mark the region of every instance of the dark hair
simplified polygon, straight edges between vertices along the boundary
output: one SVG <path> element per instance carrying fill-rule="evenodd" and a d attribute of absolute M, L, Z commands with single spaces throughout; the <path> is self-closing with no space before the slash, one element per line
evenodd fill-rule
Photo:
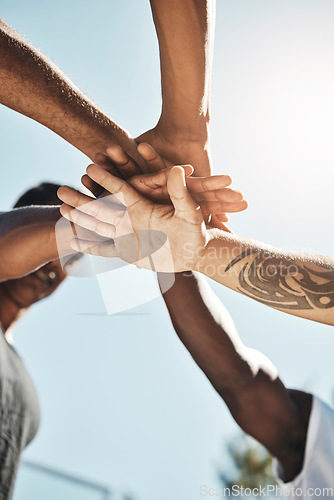
<path fill-rule="evenodd" d="M 19 199 L 15 203 L 13 208 L 35 205 L 59 205 L 63 202 L 57 197 L 57 191 L 61 185 L 49 182 L 42 182 L 23 193 Z"/>

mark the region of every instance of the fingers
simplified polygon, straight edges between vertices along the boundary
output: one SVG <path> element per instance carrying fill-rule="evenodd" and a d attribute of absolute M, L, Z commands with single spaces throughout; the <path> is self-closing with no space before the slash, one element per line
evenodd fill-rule
<path fill-rule="evenodd" d="M 142 171 L 132 158 L 130 158 L 124 150 L 119 145 L 109 146 L 107 150 L 108 159 L 112 162 L 114 167 L 114 171 L 117 170 L 121 176 L 125 179 L 142 173 Z M 115 175 L 115 172 L 110 172 L 114 175 Z"/>
<path fill-rule="evenodd" d="M 62 186 L 58 191 L 59 198 L 67 205 L 102 222 L 115 225 L 123 217 L 125 209 L 123 205 L 116 203 L 117 199 L 111 195 L 98 199 L 94 199 L 67 186 Z M 64 217 L 66 217 L 68 213 L 67 207 L 62 209 L 64 213 Z M 102 170 L 105 175 L 112 175 L 107 173 L 99 167 L 94 165 L 98 169 Z"/>
<path fill-rule="evenodd" d="M 227 203 L 236 203 L 240 204 L 244 199 L 243 194 L 239 191 L 225 187 L 231 184 L 232 180 L 230 176 L 226 175 L 220 175 L 204 178 L 190 177 L 187 181 L 188 189 L 195 200 L 200 202 L 205 201 L 221 201 Z M 239 204 L 235 211 L 240 211 L 240 207 Z"/>
<path fill-rule="evenodd" d="M 215 218 L 219 220 L 221 222 L 228 222 L 229 218 L 228 217 L 225 213 L 220 213 L 222 214 L 215 214 Z"/>
<path fill-rule="evenodd" d="M 113 175 L 118 177 L 125 178 L 131 177 L 135 173 L 141 173 L 141 169 L 135 163 L 120 146 L 115 145 L 108 148 L 107 152 L 109 156 L 101 152 L 97 153 L 94 157 L 94 163 Z M 82 184 L 97 198 L 103 194 L 103 188 L 96 183 L 86 174 L 81 178 Z"/>
<path fill-rule="evenodd" d="M 189 178 L 187 182 L 188 184 L 188 188 L 193 192 L 197 192 L 212 191 L 221 189 L 231 185 L 233 179 L 228 175 L 216 175 L 209 177 L 195 177 Z"/>
<path fill-rule="evenodd" d="M 65 203 L 74 207 L 78 207 L 82 205 L 88 204 L 90 202 L 95 201 L 95 199 L 76 190 L 68 186 L 64 185 L 59 188 L 57 192 L 58 198 Z"/>
<path fill-rule="evenodd" d="M 141 201 L 144 201 L 144 198 L 134 189 L 131 186 L 121 179 L 116 177 L 109 173 L 105 171 L 100 167 L 96 165 L 90 165 L 87 169 L 87 173 L 89 177 L 105 189 L 110 193 L 115 195 L 117 200 L 121 202 L 124 206 L 129 207 Z"/>
<path fill-rule="evenodd" d="M 187 164 L 188 165 L 181 165 L 185 173 L 185 177 L 187 178 L 187 183 L 192 173 L 193 175 L 194 169 L 191 165 Z M 173 167 L 167 167 L 167 170 L 169 170 Z"/>
<path fill-rule="evenodd" d="M 171 168 L 163 169 L 158 172 L 135 176 L 130 179 L 131 185 L 143 185 L 148 188 L 153 189 L 159 188 L 167 185 L 167 179 L 170 172 Z"/>
<path fill-rule="evenodd" d="M 112 240 L 96 243 L 96 241 L 93 241 L 75 238 L 70 242 L 71 246 L 75 251 L 83 253 L 87 253 L 91 255 L 107 257 L 117 257 L 117 253 L 116 248 Z"/>
<path fill-rule="evenodd" d="M 163 159 L 155 150 L 150 144 L 143 142 L 138 145 L 138 151 L 149 167 L 150 172 L 157 172 L 167 167 Z"/>
<path fill-rule="evenodd" d="M 89 178 L 87 174 L 84 174 L 81 178 L 81 182 L 86 189 L 88 189 L 93 195 L 93 196 L 97 198 L 102 194 L 103 190 L 102 188 L 91 179 Z"/>
<path fill-rule="evenodd" d="M 131 178 L 130 183 L 137 185 L 144 183 L 148 187 L 152 189 L 159 188 L 167 185 L 167 180 L 171 170 L 174 167 L 168 167 L 164 169 L 157 172 L 135 176 Z M 182 165 L 181 167 L 184 171 L 186 177 L 190 176 L 193 171 L 193 167 L 190 165 Z"/>
<path fill-rule="evenodd" d="M 146 196 L 152 200 L 160 202 L 170 203 L 170 201 L 167 189 L 167 180 L 172 167 L 168 167 L 158 172 L 137 176 L 132 177 L 128 182 L 143 195 Z M 189 165 L 185 165 L 181 167 L 184 169 L 186 177 L 192 174 L 193 168 Z"/>
<path fill-rule="evenodd" d="M 167 183 L 167 189 L 175 210 L 175 216 L 185 219 L 194 224 L 200 224 L 203 220 L 198 204 L 193 199 L 187 189 L 185 179 L 184 170 L 180 167 L 173 167 L 170 172 Z"/>
<path fill-rule="evenodd" d="M 232 233 L 232 231 L 224 224 L 222 222 L 218 216 L 216 215 L 212 215 L 210 223 L 208 225 L 211 227 L 220 229 L 226 232 Z"/>
<path fill-rule="evenodd" d="M 208 191 L 198 192 L 194 195 L 191 188 L 189 190 L 196 200 L 215 201 L 219 201 L 235 203 L 239 203 L 243 201 L 244 197 L 242 193 L 233 189 L 228 188 L 218 189 L 220 190 Z"/>
<path fill-rule="evenodd" d="M 99 152 L 94 157 L 94 163 L 100 166 L 100 167 L 116 176 L 120 176 L 120 172 L 119 171 L 116 167 L 113 162 L 105 153 Z"/>
<path fill-rule="evenodd" d="M 165 169 L 156 173 L 148 174 L 137 176 L 132 177 L 128 182 L 139 192 L 150 199 L 156 201 L 168 203 L 170 201 L 167 189 L 167 173 L 169 173 L 170 169 Z"/>
<path fill-rule="evenodd" d="M 94 162 L 106 170 L 112 173 L 113 175 L 120 176 L 119 172 L 114 166 L 110 159 L 103 153 L 97 153 L 94 157 Z M 97 184 L 93 181 L 85 174 L 81 179 L 82 184 L 97 198 L 103 193 L 103 189 Z"/>
<path fill-rule="evenodd" d="M 228 222 L 229 220 L 229 218 L 226 213 L 222 213 L 218 214 L 212 214 L 212 216 L 215 215 L 215 218 L 221 222 Z"/>
<path fill-rule="evenodd" d="M 114 238 L 116 231 L 115 226 L 109 223 L 102 222 L 97 219 L 78 210 L 68 205 L 64 204 L 60 207 L 60 212 L 62 216 L 71 222 L 75 224 L 75 228 L 80 227 L 88 230 L 100 236 L 107 238 Z"/>
<path fill-rule="evenodd" d="M 230 213 L 235 213 L 243 211 L 248 208 L 248 204 L 244 199 L 241 203 L 222 202 L 218 201 L 206 202 L 202 202 L 200 203 L 203 215 L 213 214 Z"/>

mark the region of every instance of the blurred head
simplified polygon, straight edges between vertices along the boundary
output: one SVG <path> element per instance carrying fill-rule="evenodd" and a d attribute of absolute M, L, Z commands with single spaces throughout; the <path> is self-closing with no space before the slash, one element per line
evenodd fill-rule
<path fill-rule="evenodd" d="M 49 263 L 27 276 L 17 279 L 8 281 L 3 284 L 7 296 L 17 305 L 23 309 L 48 296 L 54 292 L 65 278 L 66 274 L 63 270 L 59 260 L 56 260 Z M 57 191 L 60 185 L 48 182 L 44 182 L 25 192 L 15 203 L 14 208 L 35 205 L 61 205 L 61 202 L 57 196 Z"/>

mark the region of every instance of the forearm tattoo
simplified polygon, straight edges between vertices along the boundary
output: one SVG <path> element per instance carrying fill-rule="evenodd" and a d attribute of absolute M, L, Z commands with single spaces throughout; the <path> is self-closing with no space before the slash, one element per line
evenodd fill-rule
<path fill-rule="evenodd" d="M 243 267 L 238 273 L 238 280 L 239 284 L 238 291 L 258 301 L 277 308 L 293 310 L 322 309 L 329 309 L 334 307 L 334 267 L 317 264 L 317 270 L 310 268 L 306 265 L 301 265 L 292 260 L 283 257 L 273 256 L 257 250 L 248 249 L 232 260 L 226 268 L 225 272 L 229 271 L 238 263 L 244 261 Z"/>

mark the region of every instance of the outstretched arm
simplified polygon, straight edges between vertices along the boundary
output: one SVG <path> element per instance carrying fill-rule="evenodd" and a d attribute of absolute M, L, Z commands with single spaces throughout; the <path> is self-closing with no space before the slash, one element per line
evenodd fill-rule
<path fill-rule="evenodd" d="M 54 234 L 54 228 L 57 221 L 60 217 L 59 207 L 49 207 L 29 207 L 19 208 L 6 212 L 0 214 L 0 281 L 4 281 L 21 277 L 31 272 L 46 263 L 57 258 L 58 254 L 57 246 Z"/>
<path fill-rule="evenodd" d="M 210 174 L 209 134 L 210 106 L 210 91 L 215 19 L 215 0 L 151 0 L 151 7 L 159 43 L 160 53 L 162 96 L 162 110 L 160 119 L 156 127 L 138 138 L 138 142 L 147 142 L 153 145 L 158 153 L 174 164 L 180 164 L 191 163 L 195 168 L 195 176 L 206 176 Z"/>
<path fill-rule="evenodd" d="M 207 276 L 224 285 L 257 301 L 285 312 L 308 319 L 334 325 L 334 261 L 332 257 L 292 252 L 276 248 L 254 240 L 250 240 L 234 235 L 230 235 L 218 230 L 209 231 L 211 239 L 204 250 L 197 255 L 197 269 Z"/>
<path fill-rule="evenodd" d="M 131 259 L 125 246 L 118 246 L 117 237 L 126 234 L 140 232 L 147 235 L 145 242 L 136 237 L 137 253 L 137 264 L 142 267 L 152 268 L 152 263 L 139 257 L 144 254 L 149 256 L 150 244 L 149 234 L 152 230 L 164 235 L 168 243 L 163 245 L 160 253 L 152 246 L 151 251 L 156 271 L 167 272 L 179 272 L 187 270 L 197 270 L 220 283 L 267 305 L 291 314 L 323 323 L 334 325 L 334 258 L 289 252 L 252 240 L 229 234 L 222 230 L 205 228 L 203 217 L 198 204 L 191 197 L 186 186 L 183 169 L 176 167 L 172 168 L 167 179 L 167 190 L 173 205 L 159 205 L 146 199 L 125 182 L 107 172 L 100 167 L 94 165 L 88 167 L 87 172 L 90 178 L 112 194 L 116 194 L 117 203 L 122 205 L 121 212 L 117 206 L 89 199 L 68 188 L 61 191 L 60 197 L 68 206 L 61 209 L 68 218 L 74 217 L 77 224 L 96 231 L 98 221 L 104 222 L 102 236 L 110 235 L 112 242 L 107 241 L 102 245 L 94 244 L 95 237 L 93 232 L 88 242 L 79 242 L 79 249 L 99 255 L 118 256 L 129 262 L 134 262 L 132 253 Z M 71 212 L 71 207 L 77 208 Z"/>
<path fill-rule="evenodd" d="M 203 371 L 227 405 L 232 415 L 241 428 L 260 442 L 281 462 L 284 468 L 286 481 L 293 479 L 300 471 L 302 467 L 307 428 L 311 404 L 311 396 L 300 392 L 287 390 L 278 377 L 276 369 L 268 359 L 261 353 L 244 345 L 240 338 L 230 315 L 212 291 L 203 276 L 190 272 L 175 275 L 175 284 L 163 294 L 175 331 L 196 362 Z M 159 281 L 163 291 L 167 275 L 159 273 Z"/>
<path fill-rule="evenodd" d="M 61 218 L 59 206 L 34 206 L 14 209 L 8 212 L 0 213 L 0 282 L 22 277 L 34 271 L 43 265 L 58 258 L 75 253 L 70 245 L 70 241 L 73 237 L 73 232 L 71 224 Z M 57 225 L 57 235 L 55 230 Z"/>
<path fill-rule="evenodd" d="M 113 144 L 119 144 L 143 167 L 145 166 L 136 148 L 136 143 L 132 140 L 127 132 L 109 118 L 82 93 L 56 66 L 5 23 L 0 20 L 0 103 L 41 123 L 62 137 L 92 159 L 98 151 L 105 151 L 107 147 Z"/>

